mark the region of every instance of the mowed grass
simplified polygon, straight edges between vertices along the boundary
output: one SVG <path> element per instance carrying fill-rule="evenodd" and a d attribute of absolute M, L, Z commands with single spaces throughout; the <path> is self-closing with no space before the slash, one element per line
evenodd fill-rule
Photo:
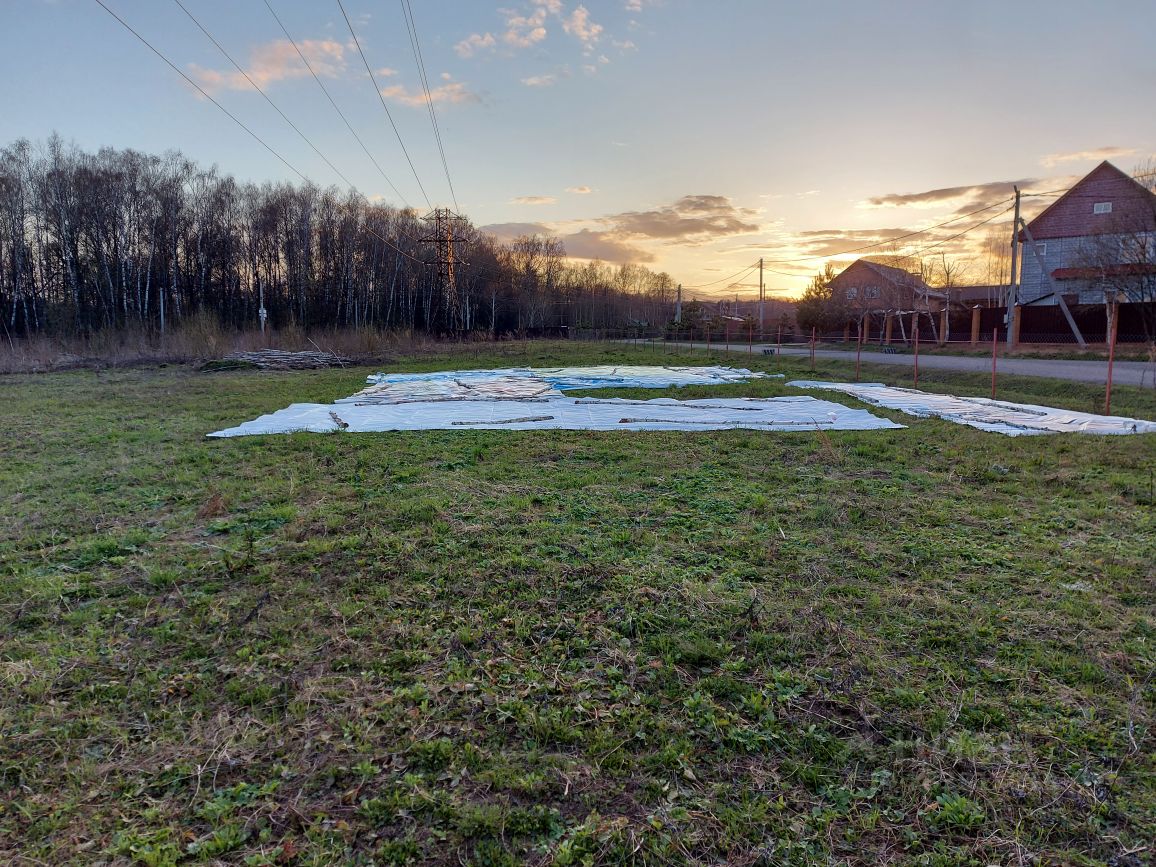
<path fill-rule="evenodd" d="M 328 400 L 357 391 L 367 370 L 209 374 L 173 367 L 1 378 L 0 513 L 0 860 L 5 863 L 470 864 L 1149 864 L 1156 832 L 1155 437 L 1005 437 L 893 414 L 906 431 L 628 433 L 479 431 L 204 439 L 204 434 L 295 402 Z M 530 344 L 401 360 L 393 370 L 571 363 L 708 363 L 705 353 L 674 355 L 631 347 Z M 1009 377 L 1000 396 L 1090 410 L 1103 398 L 1098 388 Z M 985 395 L 987 378 L 925 371 L 924 387 Z M 1156 418 L 1154 392 L 1119 388 L 1115 410 Z M 804 359 L 727 358 L 730 363 L 811 376 Z M 674 394 L 789 394 L 775 380 Z M 902 370 L 865 368 L 866 378 L 906 384 Z M 848 366 L 821 361 L 817 376 L 847 377 Z"/>

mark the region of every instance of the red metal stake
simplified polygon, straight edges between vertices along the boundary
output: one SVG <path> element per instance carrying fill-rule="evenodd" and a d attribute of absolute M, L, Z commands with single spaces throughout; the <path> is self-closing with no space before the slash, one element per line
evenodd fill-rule
<path fill-rule="evenodd" d="M 999 340 L 999 330 L 998 326 L 994 328 L 992 342 L 992 366 L 991 389 L 991 399 L 995 400 L 996 394 L 997 362 L 997 356 Z"/>
<path fill-rule="evenodd" d="M 863 342 L 863 336 L 862 321 L 860 321 L 858 330 L 857 339 L 856 370 L 855 378 L 856 382 L 860 382 L 860 364 L 861 350 Z"/>
<path fill-rule="evenodd" d="M 917 321 L 914 327 L 914 386 L 918 388 L 919 364 L 919 325 Z"/>
<path fill-rule="evenodd" d="M 1109 336 L 1109 353 L 1106 384 L 1105 409 L 1105 415 L 1110 415 L 1110 406 L 1113 377 L 1114 351 L 1117 337 L 1119 308 L 1117 303 L 1113 301 L 1112 308 L 1112 323 L 1111 332 Z"/>
<path fill-rule="evenodd" d="M 815 351 L 816 329 L 813 325 L 810 346 L 810 363 L 811 369 L 813 372 L 815 365 Z"/>

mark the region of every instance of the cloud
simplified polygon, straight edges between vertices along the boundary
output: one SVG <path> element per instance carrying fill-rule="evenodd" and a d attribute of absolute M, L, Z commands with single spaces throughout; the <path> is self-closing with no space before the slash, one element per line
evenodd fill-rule
<path fill-rule="evenodd" d="M 484 34 L 473 33 L 465 39 L 456 44 L 454 50 L 461 58 L 468 58 L 473 56 L 478 50 L 485 49 L 492 49 L 496 44 L 496 40 L 492 33 L 487 32 Z"/>
<path fill-rule="evenodd" d="M 552 204 L 557 201 L 556 197 L 539 195 L 519 196 L 511 200 L 511 204 L 528 205 L 543 205 Z"/>
<path fill-rule="evenodd" d="M 507 15 L 506 23 L 507 29 L 502 38 L 506 45 L 516 48 L 524 48 L 529 47 L 545 39 L 548 33 L 545 26 L 547 11 L 546 7 L 539 7 L 530 16 L 524 16 L 510 11 Z"/>
<path fill-rule="evenodd" d="M 584 185 L 567 187 L 565 191 L 569 193 L 580 195 L 584 195 L 592 193 L 593 191 L 591 187 Z"/>
<path fill-rule="evenodd" d="M 1047 155 L 1041 158 L 1040 162 L 1044 167 L 1051 168 L 1061 164 L 1071 162 L 1100 161 L 1129 156 L 1137 153 L 1136 148 L 1125 148 L 1109 146 L 1090 150 L 1055 153 Z"/>
<path fill-rule="evenodd" d="M 481 230 L 496 236 L 501 241 L 508 242 L 525 235 L 541 235 L 560 238 L 569 256 L 582 259 L 597 259 L 610 262 L 650 263 L 655 261 L 655 256 L 649 252 L 622 240 L 607 232 L 586 228 L 571 233 L 559 234 L 546 224 L 540 223 L 513 222 L 482 226 Z"/>
<path fill-rule="evenodd" d="M 588 229 L 583 229 L 577 232 L 562 236 L 562 240 L 569 255 L 577 258 L 596 259 L 613 262 L 652 263 L 656 258 L 653 254 L 618 238 L 612 233 Z"/>
<path fill-rule="evenodd" d="M 292 44 L 287 40 L 276 40 L 253 47 L 245 72 L 262 89 L 275 82 L 309 76 L 309 71 L 298 56 Z M 334 40 L 302 40 L 297 44 L 317 75 L 336 79 L 345 69 L 345 44 Z M 224 71 L 206 68 L 190 63 L 189 68 L 193 76 L 207 91 L 242 90 L 251 88 L 249 81 L 240 72 L 233 70 Z"/>
<path fill-rule="evenodd" d="M 543 223 L 523 222 L 508 222 L 481 226 L 480 229 L 493 235 L 501 241 L 509 241 L 525 235 L 545 235 L 550 236 L 554 234 L 550 228 Z"/>
<path fill-rule="evenodd" d="M 1013 195 L 1015 186 L 1024 187 L 1035 183 L 1037 179 L 1022 179 L 1017 181 L 993 182 L 975 185 L 967 185 L 935 189 L 922 192 L 905 194 L 889 194 L 870 198 L 860 204 L 860 207 L 876 208 L 893 207 L 938 207 L 946 203 L 961 202 L 960 213 L 1000 201 Z"/>
<path fill-rule="evenodd" d="M 532 0 L 533 5 L 545 8 L 549 13 L 556 15 L 561 15 L 563 10 L 563 5 L 561 0 Z"/>
<path fill-rule="evenodd" d="M 533 76 L 521 79 L 522 84 L 529 87 L 549 87 L 556 83 L 558 77 L 554 74 L 544 74 L 546 75 Z"/>
<path fill-rule="evenodd" d="M 625 212 L 604 218 L 620 236 L 635 238 L 643 238 L 692 244 L 704 243 L 720 238 L 755 232 L 761 227 L 749 220 L 758 213 L 751 209 L 735 207 L 727 197 L 712 195 L 689 195 L 681 198 L 671 205 L 646 211 Z"/>
<path fill-rule="evenodd" d="M 875 244 L 881 244 L 912 233 L 910 228 L 879 228 L 875 229 L 845 230 L 841 229 L 825 229 L 800 232 L 795 237 L 795 243 L 805 256 L 833 256 L 845 250 Z M 926 243 L 930 238 L 922 237 L 921 242 Z"/>
<path fill-rule="evenodd" d="M 584 5 L 578 5 L 569 17 L 563 20 L 563 28 L 565 32 L 577 38 L 583 45 L 585 49 L 589 51 L 597 44 L 604 28 L 590 19 L 590 14 Z"/>
<path fill-rule="evenodd" d="M 429 90 L 429 98 L 432 103 L 455 104 L 480 101 L 480 97 L 468 89 L 464 83 L 452 81 Z M 424 90 L 410 91 L 403 85 L 394 85 L 389 87 L 382 88 L 380 92 L 383 97 L 410 107 L 421 107 L 426 105 L 426 95 Z"/>

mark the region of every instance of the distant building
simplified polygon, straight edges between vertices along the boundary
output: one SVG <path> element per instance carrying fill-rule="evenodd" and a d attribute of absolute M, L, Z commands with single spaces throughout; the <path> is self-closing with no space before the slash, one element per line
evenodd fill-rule
<path fill-rule="evenodd" d="M 954 287 L 949 290 L 952 304 L 968 307 L 980 306 L 985 307 L 999 307 L 1006 304 L 1008 289 L 1006 284 L 990 285 L 971 285 Z"/>
<path fill-rule="evenodd" d="M 936 311 L 941 310 L 946 300 L 946 295 L 929 287 L 919 275 L 905 270 L 864 259 L 859 259 L 846 268 L 831 281 L 830 286 L 836 298 L 855 310 L 866 312 L 883 311 L 887 312 Z"/>
<path fill-rule="evenodd" d="M 1027 225 L 1027 230 L 1020 233 L 1021 270 L 1019 300 L 1023 304 L 1058 304 L 1057 291 L 1069 305 L 1104 303 L 1106 290 L 1120 290 L 1120 301 L 1154 300 L 1143 287 L 1151 286 L 1156 275 L 1156 195 L 1106 160 Z M 1029 232 L 1036 244 L 1027 243 Z"/>

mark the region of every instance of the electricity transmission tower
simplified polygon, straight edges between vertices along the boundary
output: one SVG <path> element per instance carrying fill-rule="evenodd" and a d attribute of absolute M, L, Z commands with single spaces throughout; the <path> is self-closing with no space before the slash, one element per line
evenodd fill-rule
<path fill-rule="evenodd" d="M 437 268 L 438 287 L 441 293 L 446 313 L 446 321 L 451 331 L 460 331 L 463 327 L 461 305 L 456 280 L 456 268 L 461 262 L 455 251 L 455 245 L 466 243 L 458 229 L 463 219 L 448 208 L 436 208 L 423 220 L 431 226 L 429 235 L 420 239 L 423 243 L 430 243 L 434 245 L 436 258 L 432 265 Z"/>

